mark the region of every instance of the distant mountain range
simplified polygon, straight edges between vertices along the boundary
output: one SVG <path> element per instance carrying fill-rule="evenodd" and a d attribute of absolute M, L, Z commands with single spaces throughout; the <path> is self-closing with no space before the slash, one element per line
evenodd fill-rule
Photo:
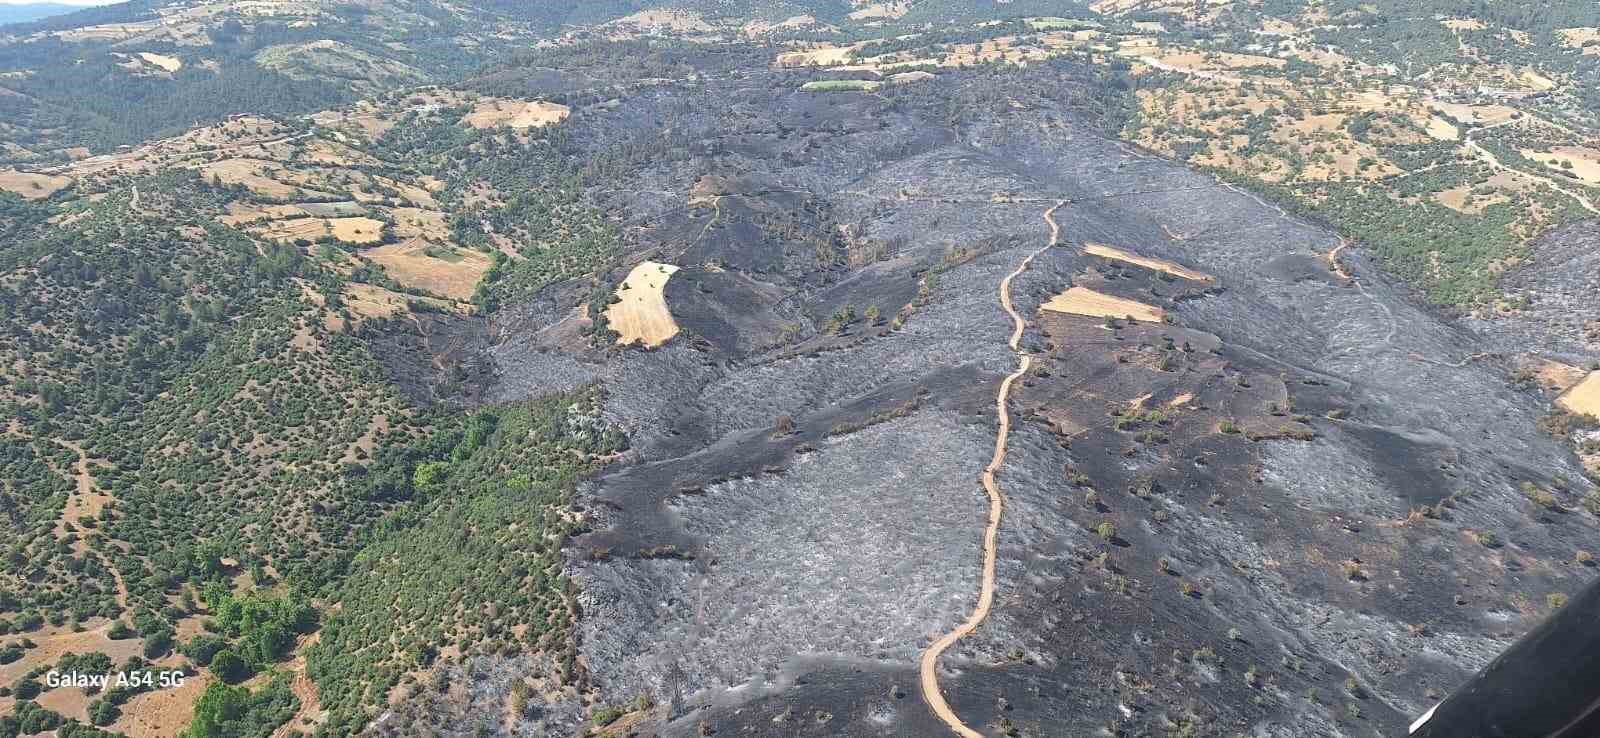
<path fill-rule="evenodd" d="M 17 23 L 29 22 L 73 12 L 83 7 L 60 3 L 30 3 L 18 5 L 0 5 L 0 26 Z"/>

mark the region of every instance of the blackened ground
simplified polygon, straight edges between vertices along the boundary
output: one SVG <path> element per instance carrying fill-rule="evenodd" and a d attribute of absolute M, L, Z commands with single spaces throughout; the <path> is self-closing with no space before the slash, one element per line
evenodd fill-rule
<path fill-rule="evenodd" d="M 1600 222 L 1586 221 L 1561 228 L 1546 234 L 1531 245 L 1531 258 L 1508 271 L 1503 279 L 1503 288 L 1514 298 L 1527 298 L 1514 315 L 1473 322 L 1501 351 L 1535 353 L 1581 367 L 1600 352 Z"/>
<path fill-rule="evenodd" d="M 1420 308 L 1373 269 L 1357 246 L 1342 253 L 1357 284 L 1328 273 L 1322 258 L 1337 240 L 1217 181 L 1104 139 L 1082 105 L 1095 98 L 1081 71 L 1061 63 L 1011 73 L 947 72 L 937 81 L 890 95 L 799 94 L 780 72 L 644 90 L 611 112 L 575 117 L 571 125 L 594 148 L 657 136 L 661 153 L 594 201 L 626 222 L 633 252 L 684 267 L 667 292 L 684 333 L 657 350 L 598 351 L 576 331 L 587 284 L 562 285 L 498 321 L 494 397 L 509 400 L 599 380 L 607 390 L 606 416 L 629 432 L 634 450 L 579 494 L 590 532 L 573 541 L 567 569 L 582 587 L 582 667 L 606 703 L 648 696 L 659 705 L 636 730 L 645 735 L 937 735 L 940 731 L 915 690 L 915 655 L 975 605 L 986 500 L 977 479 L 994 446 L 996 384 L 1017 365 L 996 290 L 1002 277 L 1049 238 L 1042 212 L 1057 203 L 1063 241 L 1013 284 L 1018 308 L 1031 319 L 1024 345 L 1040 363 L 1014 395 L 995 613 L 944 658 L 942 686 L 960 716 L 986 734 L 1071 735 L 1392 735 L 1550 610 L 1549 594 L 1575 591 L 1592 575 L 1572 558 L 1595 537 L 1596 520 L 1574 504 L 1590 487 L 1569 452 L 1534 429 L 1544 400 L 1508 387 L 1495 360 L 1450 365 L 1486 349 L 1481 335 Z M 1107 326 L 1104 320 L 1038 313 L 1038 305 L 1075 283 L 1163 307 L 1172 323 Z M 1082 253 L 1092 240 L 1215 274 L 1216 283 L 1187 283 Z M 762 183 L 758 192 L 727 185 L 691 203 L 691 188 L 706 175 Z M 1536 507 L 1518 486 L 1549 490 L 1564 511 Z"/>

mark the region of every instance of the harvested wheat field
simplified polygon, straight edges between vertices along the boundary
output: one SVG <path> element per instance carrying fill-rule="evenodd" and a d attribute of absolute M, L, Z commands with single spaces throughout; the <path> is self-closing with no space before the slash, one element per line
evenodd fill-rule
<path fill-rule="evenodd" d="M 1164 310 L 1135 301 L 1104 294 L 1084 287 L 1072 287 L 1041 306 L 1041 310 L 1084 316 L 1121 318 L 1130 317 L 1137 321 L 1152 322 L 1161 322 L 1165 315 Z"/>
<path fill-rule="evenodd" d="M 1187 268 L 1170 261 L 1140 256 L 1111 246 L 1092 242 L 1084 244 L 1084 252 L 1095 256 L 1124 262 L 1190 280 L 1206 282 L 1214 281 L 1214 276 Z"/>
<path fill-rule="evenodd" d="M 28 199 L 39 199 L 47 197 L 65 187 L 73 181 L 66 177 L 11 170 L 0 170 L 0 190 L 8 191 Z"/>
<path fill-rule="evenodd" d="M 1565 409 L 1572 413 L 1600 417 L 1600 372 L 1590 372 L 1586 377 L 1558 398 L 1557 402 Z"/>
<path fill-rule="evenodd" d="M 404 243 L 386 245 L 363 252 L 365 257 L 384 267 L 388 275 L 404 286 L 421 289 L 443 297 L 459 300 L 470 299 L 478 283 L 491 264 L 491 259 L 481 252 L 449 246 L 434 245 L 414 239 Z"/>
<path fill-rule="evenodd" d="M 619 333 L 618 344 L 628 345 L 638 341 L 647 346 L 660 346 L 672 338 L 679 330 L 664 299 L 664 290 L 668 280 L 679 267 L 646 260 L 634 267 L 616 293 L 620 301 L 611 305 L 605 312 L 612 329 Z"/>
<path fill-rule="evenodd" d="M 570 114 L 570 108 L 564 105 L 540 101 L 527 102 L 521 101 L 491 99 L 480 102 L 472 112 L 463 117 L 462 122 L 472 127 L 482 129 L 500 127 L 523 129 L 548 126 L 563 122 Z"/>
<path fill-rule="evenodd" d="M 382 221 L 363 217 L 334 218 L 327 222 L 333 237 L 345 242 L 359 244 L 365 244 L 376 243 L 382 239 L 385 225 Z"/>

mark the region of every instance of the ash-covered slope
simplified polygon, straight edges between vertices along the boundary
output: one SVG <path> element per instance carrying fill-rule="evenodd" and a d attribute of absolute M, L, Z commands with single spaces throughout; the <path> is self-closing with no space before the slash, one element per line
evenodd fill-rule
<path fill-rule="evenodd" d="M 697 88 L 661 87 L 573 118 L 597 154 L 625 141 L 660 153 L 635 160 L 622 188 L 591 194 L 627 220 L 634 254 L 597 286 L 608 291 L 644 258 L 680 267 L 663 289 L 679 333 L 659 349 L 602 349 L 582 336 L 596 284 L 559 284 L 498 322 L 496 397 L 506 400 L 596 381 L 607 389 L 606 414 L 630 432 L 634 450 L 581 493 L 589 530 L 570 550 L 569 571 L 582 587 L 583 668 L 606 702 L 654 701 L 626 722 L 642 735 L 936 735 L 944 731 L 917 691 L 917 655 L 976 605 L 987 500 L 977 478 L 995 448 L 997 385 L 1018 366 L 997 289 L 1002 278 L 1049 241 L 1044 211 L 1055 206 L 1062 237 L 1012 284 L 1034 366 L 1012 394 L 994 613 L 942 660 L 941 688 L 963 721 L 986 734 L 1392 735 L 1591 576 L 1573 557 L 1593 540 L 1596 520 L 1574 504 L 1590 487 L 1569 452 L 1534 429 L 1544 400 L 1509 388 L 1497 360 L 1460 361 L 1483 350 L 1476 335 L 1433 316 L 1369 266 L 1358 245 L 1339 254 L 1349 278 L 1327 267 L 1336 238 L 1210 179 L 1103 139 L 1085 105 L 1098 94 L 1084 71 L 1059 63 L 1008 75 L 963 71 L 890 95 L 802 94 L 774 72 Z M 1073 315 L 1039 308 L 1072 286 L 1165 313 L 1165 322 Z"/>

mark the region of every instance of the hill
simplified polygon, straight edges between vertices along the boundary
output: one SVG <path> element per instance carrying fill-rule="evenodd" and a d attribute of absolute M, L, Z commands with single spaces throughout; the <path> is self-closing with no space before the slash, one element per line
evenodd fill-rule
<path fill-rule="evenodd" d="M 56 3 L 25 3 L 13 5 L 6 5 L 0 8 L 0 25 L 5 25 L 29 22 L 70 13 L 80 9 L 78 6 Z"/>

